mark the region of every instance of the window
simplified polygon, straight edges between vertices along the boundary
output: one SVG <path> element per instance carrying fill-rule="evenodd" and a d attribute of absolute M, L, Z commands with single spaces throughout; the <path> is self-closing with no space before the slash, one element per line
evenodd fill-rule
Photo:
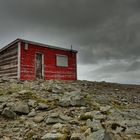
<path fill-rule="evenodd" d="M 68 56 L 64 55 L 56 55 L 56 64 L 57 66 L 68 67 Z"/>

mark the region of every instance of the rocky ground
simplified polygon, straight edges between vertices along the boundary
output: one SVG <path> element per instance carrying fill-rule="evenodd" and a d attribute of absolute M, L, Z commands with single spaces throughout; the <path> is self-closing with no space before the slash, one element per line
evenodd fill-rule
<path fill-rule="evenodd" d="M 41 80 L 35 81 L 24 81 L 24 82 L 12 80 L 1 79 L 0 82 L 0 140 L 140 140 L 140 86 L 132 85 L 123 85 L 119 84 L 102 82 L 74 81 L 45 81 Z"/>

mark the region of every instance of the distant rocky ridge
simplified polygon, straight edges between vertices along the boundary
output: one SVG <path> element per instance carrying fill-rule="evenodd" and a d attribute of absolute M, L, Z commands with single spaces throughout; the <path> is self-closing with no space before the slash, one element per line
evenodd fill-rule
<path fill-rule="evenodd" d="M 102 82 L 76 81 L 62 81 L 50 80 L 46 81 L 42 80 L 32 81 L 21 81 L 11 80 L 4 78 L 0 80 L 0 140 L 139 140 L 140 138 L 140 86 L 136 85 L 123 85 L 119 84 Z"/>

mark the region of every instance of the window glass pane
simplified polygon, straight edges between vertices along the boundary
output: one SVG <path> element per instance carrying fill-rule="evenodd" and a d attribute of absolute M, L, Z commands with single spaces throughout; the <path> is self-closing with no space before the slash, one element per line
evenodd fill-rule
<path fill-rule="evenodd" d="M 56 64 L 57 66 L 61 66 L 68 67 L 68 57 L 64 55 L 57 55 L 56 57 L 57 61 L 56 59 Z"/>

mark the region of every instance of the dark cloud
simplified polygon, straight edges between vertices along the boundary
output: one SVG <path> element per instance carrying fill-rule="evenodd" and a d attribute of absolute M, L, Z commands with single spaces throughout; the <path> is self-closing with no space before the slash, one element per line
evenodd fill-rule
<path fill-rule="evenodd" d="M 84 67 L 82 66 L 88 67 L 90 64 L 90 68 L 93 69 L 90 73 L 92 73 L 92 77 L 93 81 L 96 74 L 98 76 L 97 80 L 101 80 L 104 77 L 113 77 L 114 72 L 117 73 L 116 78 L 121 73 L 127 83 L 128 80 L 125 73 L 130 73 L 134 74 L 134 71 L 139 69 L 140 47 L 140 7 L 140 0 L 58 0 L 22 0 L 24 1 L 14 0 L 11 1 L 7 0 L 0 0 L 0 42 L 1 46 L 8 43 L 16 38 L 23 38 L 48 44 L 56 45 L 69 48 L 71 44 L 73 44 L 73 48 L 79 50 L 78 61 L 79 66 Z M 83 73 L 81 69 L 79 73 Z M 129 63 L 123 63 L 123 61 L 127 62 Z M 80 74 L 78 78 L 82 77 Z M 110 62 L 110 65 L 107 63 Z M 97 71 L 94 69 L 97 68 Z M 116 62 L 114 65 L 114 61 Z M 116 80 L 114 77 L 114 81 Z"/>
<path fill-rule="evenodd" d="M 111 15 L 114 10 L 113 5 L 115 4 L 113 1 L 109 0 L 104 1 L 102 0 L 96 0 L 90 1 L 92 0 L 87 1 L 83 0 L 67 0 L 69 1 L 63 0 L 59 0 L 61 1 L 55 0 L 43 0 L 39 1 L 35 0 L 26 1 L 28 0 L 22 1 L 15 0 L 11 1 L 6 0 L 6 1 L 1 2 L 1 7 L 6 15 L 7 17 L 12 16 L 13 18 L 17 18 L 21 20 L 26 20 L 26 22 L 31 22 L 32 24 L 34 20 L 35 21 L 40 24 L 45 24 L 47 23 L 52 25 L 50 26 L 58 26 L 63 28 L 68 27 L 73 28 L 77 30 L 79 28 L 89 28 L 94 25 L 99 23 L 99 21 L 103 21 L 104 20 Z"/>

